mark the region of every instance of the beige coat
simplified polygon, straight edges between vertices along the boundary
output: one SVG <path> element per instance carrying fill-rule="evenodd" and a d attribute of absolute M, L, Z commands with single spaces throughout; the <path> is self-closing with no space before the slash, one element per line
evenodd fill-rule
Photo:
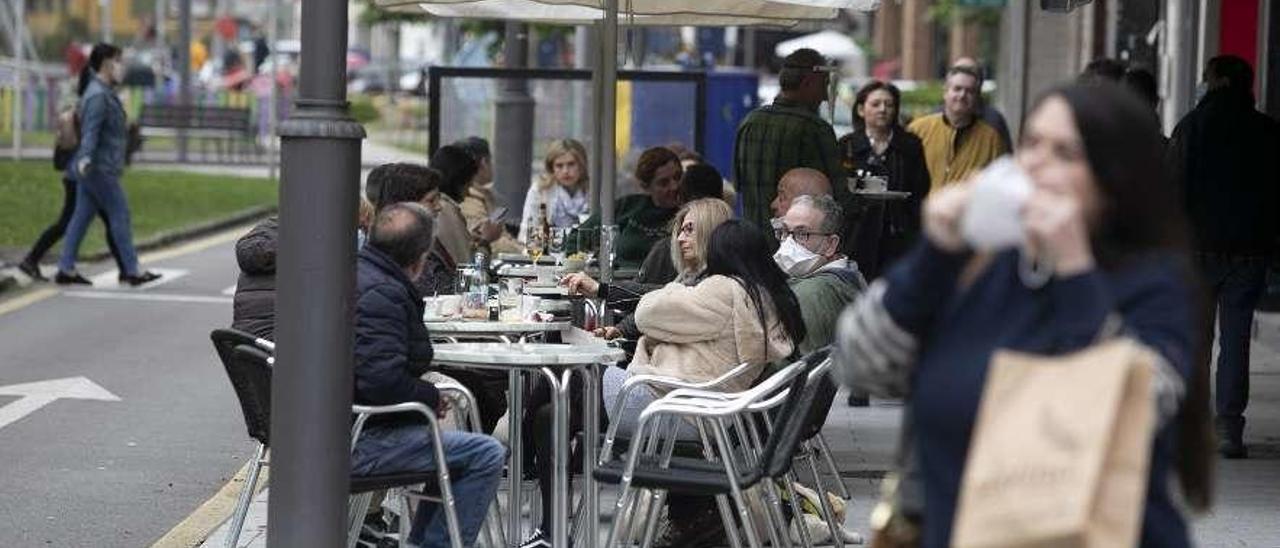
<path fill-rule="evenodd" d="M 758 317 L 745 289 L 736 281 L 728 277 L 716 275 L 708 278 L 693 287 L 674 282 L 643 297 L 635 312 L 636 325 L 643 334 L 628 372 L 635 374 L 654 374 L 674 377 L 693 382 L 699 382 L 714 379 L 741 363 L 748 361 L 753 367 L 724 386 L 722 391 L 733 392 L 748 389 L 767 362 L 784 358 L 792 352 L 793 345 L 770 304 L 765 318 L 770 328 L 766 346 Z"/>
<path fill-rule="evenodd" d="M 448 253 L 456 264 L 471 263 L 473 249 L 469 230 L 458 203 L 448 196 L 441 193 L 440 200 L 440 210 L 435 217 L 435 237 L 440 246 Z"/>
<path fill-rule="evenodd" d="M 459 205 L 461 213 L 465 219 L 468 230 L 475 230 L 477 226 L 485 222 L 494 208 L 494 193 L 491 183 L 484 187 L 470 186 L 467 194 Z M 519 253 L 523 251 L 523 247 L 506 231 L 504 226 L 501 236 L 489 245 L 491 253 Z M 512 215 L 508 211 L 508 218 Z"/>

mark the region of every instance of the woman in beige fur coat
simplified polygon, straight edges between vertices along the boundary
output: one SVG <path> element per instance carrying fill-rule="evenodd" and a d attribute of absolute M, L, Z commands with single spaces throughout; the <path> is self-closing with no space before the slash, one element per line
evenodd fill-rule
<path fill-rule="evenodd" d="M 627 370 L 612 367 L 605 371 L 603 389 L 606 409 L 612 414 L 622 385 L 629 375 L 652 374 L 672 377 L 691 382 L 711 380 L 744 362 L 752 366 L 748 371 L 723 385 L 722 390 L 733 392 L 747 389 L 769 362 L 789 357 L 806 334 L 797 299 L 788 286 L 786 276 L 772 260 L 764 234 L 748 223 L 730 219 L 712 232 L 708 243 L 704 276 L 694 286 L 675 282 L 643 296 L 635 313 L 636 324 L 643 335 L 638 343 L 635 356 Z M 662 394 L 642 388 L 630 393 L 619 415 L 608 417 L 612 421 L 621 420 L 619 432 L 632 432 L 640 410 Z M 677 241 L 682 249 L 692 249 L 696 235 L 682 226 Z M 691 428 L 683 434 L 696 440 Z"/>

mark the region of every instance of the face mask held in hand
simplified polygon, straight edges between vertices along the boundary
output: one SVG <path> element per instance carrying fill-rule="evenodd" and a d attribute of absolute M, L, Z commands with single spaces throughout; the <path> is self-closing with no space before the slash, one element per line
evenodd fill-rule
<path fill-rule="evenodd" d="M 774 255 L 774 260 L 782 270 L 792 277 L 801 277 L 810 274 L 822 264 L 823 257 L 813 252 L 796 242 L 793 236 L 788 236 L 781 244 L 778 250 Z"/>
<path fill-rule="evenodd" d="M 961 233 L 966 242 L 976 251 L 993 252 L 1023 245 L 1025 238 L 1022 217 L 1022 209 L 1032 190 L 1030 181 L 1025 173 L 1007 156 L 996 160 L 981 172 L 972 184 L 970 199 L 961 221 Z"/>

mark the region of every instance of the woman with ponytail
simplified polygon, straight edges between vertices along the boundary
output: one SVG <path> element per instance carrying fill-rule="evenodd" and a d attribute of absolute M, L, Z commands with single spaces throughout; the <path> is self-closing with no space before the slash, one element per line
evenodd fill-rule
<path fill-rule="evenodd" d="M 159 274 L 140 270 L 132 240 L 130 214 L 120 179 L 125 163 L 127 140 L 126 116 L 123 107 L 113 89 L 123 80 L 124 66 L 121 49 L 110 44 L 100 43 L 93 48 L 86 66 L 81 74 L 78 89 L 79 94 L 80 134 L 79 144 L 67 170 L 68 177 L 77 181 L 76 205 L 69 224 L 55 281 L 60 284 L 92 284 L 75 270 L 75 266 L 80 244 L 95 212 L 102 212 L 109 221 L 109 230 L 120 255 L 119 281 L 135 287 L 159 279 Z"/>

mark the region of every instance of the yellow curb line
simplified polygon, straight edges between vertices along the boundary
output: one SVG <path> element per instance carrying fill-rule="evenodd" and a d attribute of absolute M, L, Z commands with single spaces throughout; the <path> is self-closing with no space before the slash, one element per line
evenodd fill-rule
<path fill-rule="evenodd" d="M 211 498 L 205 502 L 186 518 L 153 544 L 150 548 L 193 548 L 198 546 L 208 538 L 210 534 L 231 516 L 243 487 L 252 461 L 245 463 L 238 473 Z M 260 474 L 255 496 L 266 486 L 269 478 L 269 466 L 264 466 Z"/>
<path fill-rule="evenodd" d="M 36 290 L 8 301 L 0 302 L 0 316 L 16 311 L 58 294 L 57 290 L 48 288 Z"/>

